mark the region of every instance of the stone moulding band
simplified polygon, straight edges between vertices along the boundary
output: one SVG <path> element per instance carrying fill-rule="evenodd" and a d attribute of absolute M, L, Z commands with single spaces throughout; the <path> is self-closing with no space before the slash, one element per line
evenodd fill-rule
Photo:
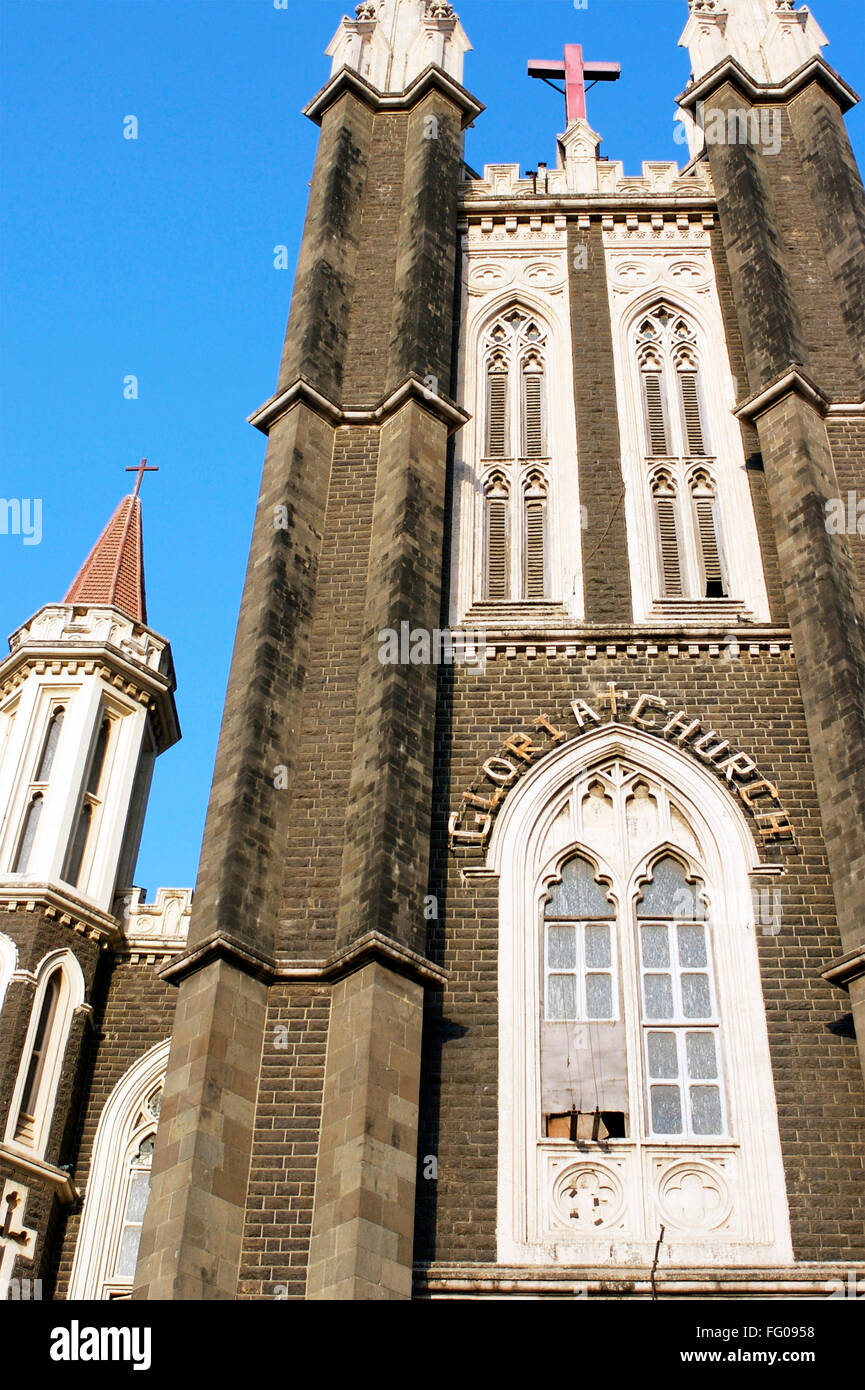
<path fill-rule="evenodd" d="M 437 65 L 429 64 L 402 93 L 382 93 L 353 69 L 343 68 L 329 81 L 303 109 L 303 113 L 317 125 L 321 125 L 324 113 L 348 90 L 376 112 L 402 112 L 413 109 L 431 90 L 437 90 L 454 102 L 462 114 L 462 129 L 467 128 L 486 108 L 465 88 Z"/>
<path fill-rule="evenodd" d="M 30 1177 L 43 1181 L 54 1187 L 56 1196 L 61 1203 L 68 1204 L 78 1200 L 81 1195 L 67 1171 L 25 1153 L 7 1144 L 0 1142 L 0 1162 L 20 1173 L 25 1173 Z"/>
<path fill-rule="evenodd" d="M 272 425 L 293 406 L 300 401 L 335 428 L 352 425 L 381 425 L 410 399 L 416 401 L 447 426 L 450 435 L 462 427 L 470 418 L 468 413 L 444 396 L 434 391 L 417 375 L 411 374 L 402 383 L 373 406 L 340 406 L 315 388 L 307 378 L 300 376 L 289 386 L 266 402 L 248 417 L 248 422 L 267 435 Z"/>
<path fill-rule="evenodd" d="M 648 1297 L 652 1294 L 651 1270 L 644 1266 L 631 1269 L 586 1267 L 562 1268 L 551 1274 L 549 1270 L 529 1271 L 523 1268 L 469 1264 L 414 1266 L 415 1292 L 430 1298 L 499 1297 L 506 1293 L 535 1297 L 574 1298 L 575 1293 L 588 1299 L 615 1298 L 627 1294 Z M 865 1262 L 845 1262 L 795 1265 L 721 1271 L 687 1268 L 658 1270 L 653 1284 L 663 1297 L 707 1298 L 715 1291 L 721 1297 L 752 1298 L 756 1296 L 826 1297 L 828 1283 L 843 1288 L 865 1275 Z"/>
<path fill-rule="evenodd" d="M 796 394 L 808 404 L 822 417 L 826 416 L 830 403 L 827 397 L 797 363 L 790 363 L 788 368 L 767 385 L 733 409 L 733 413 L 737 418 L 750 422 L 754 421 L 788 395 Z"/>
<path fill-rule="evenodd" d="M 817 80 L 838 100 L 841 110 L 845 112 L 858 103 L 861 97 L 831 67 L 820 55 L 810 59 L 781 84 L 761 83 L 754 80 L 735 58 L 727 57 L 676 98 L 677 105 L 686 109 L 694 108 L 698 101 L 704 101 L 721 85 L 726 82 L 738 89 L 747 100 L 754 104 L 784 104 L 812 81 Z"/>
<path fill-rule="evenodd" d="M 179 985 L 184 979 L 217 960 L 222 959 L 267 984 L 299 982 L 332 983 L 374 962 L 382 964 L 397 973 L 416 980 L 423 985 L 439 988 L 449 979 L 448 972 L 419 954 L 373 930 L 323 960 L 301 961 L 269 956 L 245 945 L 228 933 L 215 933 L 161 970 L 159 975 L 170 984 Z"/>
<path fill-rule="evenodd" d="M 849 991 L 850 983 L 865 975 L 865 943 L 863 945 L 835 959 L 818 974 L 820 978 L 837 987 Z"/>

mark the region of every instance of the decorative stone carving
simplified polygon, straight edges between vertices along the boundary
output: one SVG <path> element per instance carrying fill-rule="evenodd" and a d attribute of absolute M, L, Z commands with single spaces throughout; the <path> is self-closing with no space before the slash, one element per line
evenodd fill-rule
<path fill-rule="evenodd" d="M 464 56 L 471 44 L 451 5 L 443 0 L 365 0 L 356 8 L 354 20 L 344 17 L 326 52 L 332 59 L 331 78 L 346 67 L 356 71 L 381 92 L 395 93 L 403 91 L 432 63 L 438 66 L 462 84 Z"/>
<path fill-rule="evenodd" d="M 554 1202 L 560 1216 L 578 1233 L 593 1234 L 599 1229 L 611 1226 L 619 1219 L 624 1202 L 624 1194 L 620 1181 L 612 1169 L 600 1163 L 588 1162 L 570 1167 L 555 1183 Z"/>
<path fill-rule="evenodd" d="M 729 1215 L 732 1204 L 726 1184 L 720 1172 L 709 1164 L 687 1160 L 673 1165 L 661 1174 L 658 1183 L 658 1202 L 664 1216 L 669 1223 L 682 1230 L 697 1231 L 715 1230 L 724 1225 Z"/>
<path fill-rule="evenodd" d="M 143 889 L 134 887 L 119 895 L 115 903 L 115 912 L 121 921 L 121 927 L 126 944 L 132 949 L 160 954 L 179 951 L 185 944 L 188 932 L 193 894 L 191 888 L 159 888 L 154 903 L 141 903 Z"/>

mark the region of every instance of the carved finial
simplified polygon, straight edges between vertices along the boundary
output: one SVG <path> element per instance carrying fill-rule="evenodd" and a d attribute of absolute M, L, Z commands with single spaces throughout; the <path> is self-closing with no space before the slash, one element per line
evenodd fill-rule
<path fill-rule="evenodd" d="M 690 0 L 692 13 L 716 13 L 718 9 L 717 0 Z"/>
<path fill-rule="evenodd" d="M 377 7 L 376 0 L 363 0 L 363 3 L 358 4 L 355 11 L 356 17 L 358 21 L 374 20 L 377 16 Z"/>
<path fill-rule="evenodd" d="M 427 17 L 435 19 L 448 19 L 455 18 L 455 13 L 451 4 L 446 0 L 429 0 L 427 11 Z"/>

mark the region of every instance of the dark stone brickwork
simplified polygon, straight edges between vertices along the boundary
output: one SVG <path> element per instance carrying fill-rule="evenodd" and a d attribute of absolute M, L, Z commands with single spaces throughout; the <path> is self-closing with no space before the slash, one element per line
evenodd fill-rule
<path fill-rule="evenodd" d="M 863 1258 L 865 1205 L 865 1093 L 854 1040 L 831 1030 L 845 1010 L 844 998 L 817 978 L 819 968 L 841 949 L 796 670 L 791 654 L 751 656 L 744 647 L 738 659 L 679 656 L 586 659 L 497 657 L 482 675 L 449 671 L 440 684 L 433 856 L 430 889 L 439 899 L 439 920 L 430 924 L 428 953 L 450 972 L 444 993 L 428 999 L 422 1080 L 415 1260 L 495 1260 L 497 1141 L 497 887 L 489 881 L 461 882 L 460 865 L 483 863 L 481 854 L 446 849 L 446 818 L 485 761 L 514 730 L 530 730 L 537 714 L 546 714 L 558 727 L 575 728 L 569 702 L 594 695 L 612 680 L 628 691 L 654 691 L 699 717 L 753 755 L 763 775 L 776 781 L 796 829 L 798 848 L 772 845 L 763 859 L 784 863 L 781 932 L 759 936 L 759 949 L 796 1259 Z M 423 1157 L 438 1156 L 438 1182 L 423 1180 Z"/>
<path fill-rule="evenodd" d="M 315 1181 L 330 1004 L 330 987 L 275 986 L 270 993 L 261 1071 L 238 1297 L 245 1299 L 304 1299 Z"/>
<path fill-rule="evenodd" d="M 838 484 L 838 498 L 843 504 L 847 538 L 860 598 L 860 611 L 865 612 L 865 414 L 860 419 L 831 417 L 827 420 L 827 432 Z M 850 525 L 852 514 L 856 517 L 854 530 Z M 850 494 L 853 494 L 853 513 L 850 506 Z"/>
<path fill-rule="evenodd" d="M 615 405 L 614 366 L 605 256 L 600 225 L 596 220 L 589 229 L 579 229 L 573 221 L 568 226 L 569 290 L 573 349 L 581 505 L 585 507 L 588 525 L 583 534 L 583 561 L 586 621 L 630 623 L 632 615 L 618 417 Z M 576 252 L 586 250 L 586 269 L 577 268 Z"/>

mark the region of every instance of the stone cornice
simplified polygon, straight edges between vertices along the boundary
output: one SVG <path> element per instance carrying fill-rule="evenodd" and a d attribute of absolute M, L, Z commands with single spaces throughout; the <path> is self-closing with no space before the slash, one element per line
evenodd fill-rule
<path fill-rule="evenodd" d="M 81 1194 L 72 1181 L 70 1173 L 33 1155 L 13 1145 L 0 1142 L 0 1160 L 14 1170 L 46 1183 L 52 1186 L 58 1199 L 62 1204 L 67 1205 L 79 1199 Z"/>
<path fill-rule="evenodd" d="M 448 980 L 447 972 L 404 945 L 374 930 L 322 960 L 294 960 L 269 955 L 249 946 L 227 933 L 215 933 L 158 972 L 167 982 L 178 985 L 186 978 L 217 960 L 224 960 L 267 984 L 296 982 L 332 983 L 375 961 L 426 986 L 440 987 Z"/>
<path fill-rule="evenodd" d="M 845 1290 L 865 1274 L 865 1262 L 845 1261 L 750 1267 L 659 1267 L 653 1280 L 650 1266 L 565 1266 L 513 1267 L 475 1262 L 414 1264 L 414 1292 L 424 1297 L 500 1298 L 504 1295 L 520 1295 L 534 1299 L 546 1297 L 574 1299 L 575 1292 L 588 1299 L 633 1295 L 650 1298 L 654 1290 L 664 1298 L 759 1297 L 826 1297 L 828 1283 Z"/>
<path fill-rule="evenodd" d="M 851 982 L 865 975 L 865 943 L 863 945 L 831 961 L 829 965 L 819 972 L 819 977 L 837 987 L 848 990 Z"/>
<path fill-rule="evenodd" d="M 308 378 L 301 376 L 266 402 L 248 417 L 248 422 L 265 434 L 278 419 L 297 403 L 302 403 L 314 411 L 335 428 L 351 425 L 381 425 L 409 400 L 414 400 L 445 425 L 450 434 L 461 428 L 470 418 L 467 413 L 448 398 L 428 387 L 418 375 L 412 373 L 396 388 L 374 405 L 341 406 L 319 391 Z"/>
<path fill-rule="evenodd" d="M 470 191 L 464 184 L 459 193 L 460 230 L 464 229 L 466 218 L 475 220 L 483 216 L 512 216 L 524 218 L 541 214 L 583 214 L 595 220 L 619 213 L 623 216 L 635 213 L 717 212 L 717 198 L 704 192 L 646 194 L 643 190 L 629 195 L 627 191 L 559 194 L 523 194 L 505 195 Z"/>
<path fill-rule="evenodd" d="M 99 942 L 104 949 L 120 945 L 122 940 L 117 920 L 94 906 L 53 885 L 42 882 L 11 881 L 7 878 L 5 882 L 0 881 L 0 910 L 12 912 L 20 910 L 39 913 L 46 918 L 54 920 L 92 941 Z"/>
<path fill-rule="evenodd" d="M 351 68 L 343 68 L 329 81 L 303 109 L 303 113 L 320 126 L 324 113 L 346 92 L 350 92 L 376 112 L 403 112 L 411 110 L 434 89 L 451 100 L 461 113 L 462 130 L 468 127 L 485 109 L 484 105 L 442 69 L 430 64 L 402 93 L 382 93 Z"/>
<path fill-rule="evenodd" d="M 677 104 L 686 109 L 693 109 L 699 101 L 705 101 L 726 82 L 734 87 L 752 104 L 785 104 L 813 81 L 817 81 L 837 99 L 842 112 L 846 112 L 861 100 L 858 95 L 831 67 L 820 55 L 810 59 L 781 83 L 762 83 L 755 80 L 735 58 L 728 56 L 676 98 Z"/>
<path fill-rule="evenodd" d="M 785 397 L 795 393 L 824 418 L 831 402 L 797 363 L 790 363 L 788 367 L 767 385 L 734 408 L 733 413 L 736 417 L 751 423 Z"/>

